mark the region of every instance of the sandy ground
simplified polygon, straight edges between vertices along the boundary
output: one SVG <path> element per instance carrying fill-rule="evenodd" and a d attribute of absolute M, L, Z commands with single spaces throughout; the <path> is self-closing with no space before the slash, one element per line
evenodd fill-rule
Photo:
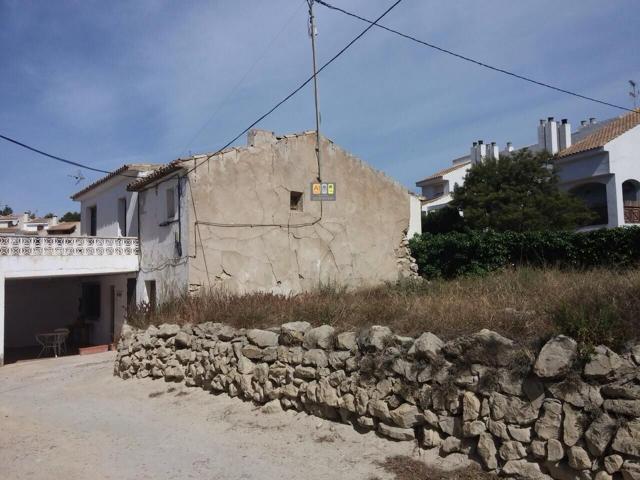
<path fill-rule="evenodd" d="M 0 477 L 8 479 L 137 479 L 348 479 L 390 478 L 377 463 L 389 455 L 417 455 L 411 442 L 395 443 L 371 433 L 359 434 L 350 426 L 330 422 L 292 411 L 269 414 L 260 413 L 254 404 L 222 395 L 214 396 L 200 389 L 150 380 L 122 380 L 112 376 L 114 353 L 17 363 L 0 368 Z M 430 464 L 446 469 L 458 467 L 464 462 L 455 456 L 443 461 L 433 452 L 423 452 L 421 458 Z"/>

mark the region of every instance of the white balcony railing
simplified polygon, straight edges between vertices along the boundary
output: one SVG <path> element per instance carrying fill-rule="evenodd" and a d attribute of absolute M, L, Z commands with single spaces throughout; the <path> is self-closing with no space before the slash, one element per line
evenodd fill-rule
<path fill-rule="evenodd" d="M 0 256 L 116 256 L 137 255 L 139 250 L 138 239 L 133 237 L 110 238 L 92 237 L 40 236 L 0 236 Z"/>

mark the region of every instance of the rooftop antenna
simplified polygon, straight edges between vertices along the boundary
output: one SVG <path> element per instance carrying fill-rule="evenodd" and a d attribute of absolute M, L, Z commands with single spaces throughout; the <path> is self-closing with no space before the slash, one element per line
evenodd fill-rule
<path fill-rule="evenodd" d="M 316 131 L 316 148 L 315 146 L 318 170 L 317 173 L 317 181 L 322 182 L 321 178 L 320 159 L 321 155 L 320 150 L 320 118 L 319 103 L 317 78 L 316 51 L 315 38 L 317 34 L 317 30 L 315 24 L 315 18 L 313 8 L 315 0 L 307 0 L 309 8 L 309 34 L 311 38 L 313 69 L 313 77 L 314 95 L 315 109 Z"/>
<path fill-rule="evenodd" d="M 85 178 L 82 174 L 81 170 L 78 170 L 76 174 L 76 175 L 69 174 L 67 176 L 76 180 L 75 184 L 77 185 L 81 182 L 85 180 Z"/>
<path fill-rule="evenodd" d="M 635 81 L 631 80 L 628 81 L 628 82 L 630 86 L 630 90 L 629 94 L 633 99 L 633 103 L 634 111 L 637 107 L 637 103 L 638 99 L 640 96 L 640 92 Z"/>

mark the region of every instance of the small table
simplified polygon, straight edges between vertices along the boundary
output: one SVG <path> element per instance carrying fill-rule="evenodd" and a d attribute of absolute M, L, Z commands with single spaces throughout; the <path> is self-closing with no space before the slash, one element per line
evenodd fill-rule
<path fill-rule="evenodd" d="M 50 333 L 40 333 L 36 334 L 36 341 L 43 347 L 38 355 L 38 359 L 47 350 L 52 350 L 56 359 L 60 353 L 61 345 L 64 339 L 67 334 L 63 332 L 52 332 Z"/>

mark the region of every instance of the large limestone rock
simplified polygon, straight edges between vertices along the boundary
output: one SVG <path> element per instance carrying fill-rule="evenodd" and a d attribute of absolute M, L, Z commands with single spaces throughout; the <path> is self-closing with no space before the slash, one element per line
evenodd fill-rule
<path fill-rule="evenodd" d="M 340 350 L 355 351 L 357 348 L 357 336 L 355 332 L 344 332 L 336 335 L 336 348 Z"/>
<path fill-rule="evenodd" d="M 582 411 L 573 407 L 566 402 L 563 406 L 564 415 L 563 426 L 563 439 L 565 444 L 570 447 L 575 445 L 582 437 L 584 433 L 586 419 Z"/>
<path fill-rule="evenodd" d="M 539 407 L 532 403 L 527 402 L 516 397 L 506 396 L 498 393 L 491 394 L 489 403 L 490 405 L 492 418 L 495 420 L 504 420 L 508 423 L 514 424 L 527 425 L 533 423 L 538 417 Z"/>
<path fill-rule="evenodd" d="M 497 450 L 492 435 L 488 433 L 482 433 L 479 438 L 477 448 L 477 452 L 485 466 L 490 470 L 494 470 L 498 468 L 497 454 Z"/>
<path fill-rule="evenodd" d="M 179 325 L 173 324 L 166 324 L 166 323 L 159 326 L 156 336 L 164 339 L 168 338 L 173 337 L 179 333 L 180 329 Z"/>
<path fill-rule="evenodd" d="M 411 428 L 416 425 L 423 422 L 424 418 L 416 406 L 405 403 L 390 412 L 390 417 L 397 426 L 404 428 Z"/>
<path fill-rule="evenodd" d="M 415 341 L 407 353 L 419 359 L 430 359 L 432 360 L 438 357 L 444 345 L 443 341 L 435 335 L 429 332 L 421 334 Z"/>
<path fill-rule="evenodd" d="M 609 474 L 613 474 L 619 471 L 624 463 L 624 459 L 621 455 L 613 454 L 605 457 L 604 461 L 604 465 L 605 469 Z"/>
<path fill-rule="evenodd" d="M 593 421 L 585 433 L 585 439 L 589 452 L 593 455 L 597 457 L 601 456 L 604 452 L 609 444 L 615 432 L 616 426 L 616 421 L 605 412 Z"/>
<path fill-rule="evenodd" d="M 362 330 L 358 335 L 357 341 L 362 351 L 370 352 L 383 351 L 388 345 L 392 336 L 392 332 L 388 327 L 382 326 L 371 326 L 370 328 Z"/>
<path fill-rule="evenodd" d="M 248 340 L 253 344 L 257 346 L 262 348 L 274 346 L 278 346 L 278 334 L 267 330 L 253 329 L 248 330 L 246 335 Z"/>
<path fill-rule="evenodd" d="M 484 329 L 477 333 L 459 338 L 446 343 L 443 348 L 444 352 L 448 355 L 455 358 L 464 359 L 466 362 L 497 367 L 503 367 L 510 364 L 515 347 L 514 342 L 493 331 Z"/>
<path fill-rule="evenodd" d="M 280 341 L 283 345 L 294 346 L 303 344 L 305 334 L 311 327 L 310 323 L 305 321 L 298 321 L 286 323 L 281 326 Z"/>
<path fill-rule="evenodd" d="M 617 371 L 625 365 L 624 360 L 618 355 L 610 349 L 602 345 L 595 348 L 593 353 L 584 368 L 584 375 L 588 378 L 603 379 L 613 377 Z"/>
<path fill-rule="evenodd" d="M 547 460 L 550 462 L 558 462 L 564 458 L 564 448 L 562 444 L 559 440 L 555 439 L 551 439 L 547 441 Z"/>
<path fill-rule="evenodd" d="M 622 475 L 623 480 L 640 480 L 640 462 L 634 461 L 625 461 L 620 471 Z"/>
<path fill-rule="evenodd" d="M 635 400 L 617 399 L 615 400 L 605 400 L 603 406 L 605 410 L 614 413 L 631 417 L 640 417 L 640 400 Z"/>
<path fill-rule="evenodd" d="M 591 468 L 592 464 L 591 460 L 587 452 L 581 447 L 577 446 L 573 446 L 568 450 L 567 455 L 568 459 L 568 463 L 570 467 L 576 470 L 586 470 Z"/>
<path fill-rule="evenodd" d="M 499 450 L 500 457 L 505 461 L 514 460 L 520 459 L 526 457 L 527 453 L 525 447 L 519 442 L 511 440 L 511 441 L 504 441 Z"/>
<path fill-rule="evenodd" d="M 311 349 L 304 352 L 302 364 L 306 366 L 311 366 L 321 368 L 327 367 L 328 363 L 328 357 L 325 351 L 321 349 Z"/>
<path fill-rule="evenodd" d="M 188 348 L 191 344 L 191 336 L 187 334 L 187 333 L 183 331 L 180 331 L 176 334 L 175 339 L 175 344 L 176 348 Z"/>
<path fill-rule="evenodd" d="M 569 371 L 575 360 L 577 353 L 577 343 L 572 339 L 563 335 L 560 335 L 548 341 L 541 350 L 535 363 L 534 367 L 534 371 L 540 378 L 552 378 L 561 376 L 565 374 Z"/>
<path fill-rule="evenodd" d="M 479 416 L 480 411 L 481 403 L 477 396 L 473 393 L 468 391 L 464 393 L 462 402 L 463 406 L 463 420 L 466 422 L 476 420 Z"/>
<path fill-rule="evenodd" d="M 414 440 L 415 437 L 413 429 L 407 429 L 398 427 L 394 427 L 381 422 L 378 426 L 378 432 L 383 435 L 392 439 L 400 441 L 407 441 Z"/>
<path fill-rule="evenodd" d="M 612 449 L 617 452 L 630 455 L 637 457 L 640 457 L 640 419 L 636 419 L 625 423 L 619 427 L 612 445 Z"/>
<path fill-rule="evenodd" d="M 423 431 L 423 446 L 426 448 L 433 448 L 441 446 L 442 442 L 442 438 L 439 433 L 439 432 L 433 429 L 429 428 L 425 428 Z"/>
<path fill-rule="evenodd" d="M 588 406 L 594 406 L 599 407 L 604 403 L 598 387 L 589 384 L 578 378 L 571 378 L 560 382 L 548 385 L 548 389 L 555 398 L 565 401 L 576 407 L 581 408 Z"/>
<path fill-rule="evenodd" d="M 323 349 L 331 349 L 334 339 L 335 329 L 328 325 L 323 325 L 318 327 L 310 329 L 305 333 L 303 343 L 304 347 L 308 349 L 320 348 Z"/>
<path fill-rule="evenodd" d="M 526 460 L 511 460 L 506 462 L 502 469 L 502 473 L 515 478 L 525 480 L 553 480 L 549 476 L 543 473 L 537 463 L 530 462 Z"/>
<path fill-rule="evenodd" d="M 562 404 L 558 400 L 548 399 L 543 402 L 543 414 L 535 424 L 535 430 L 539 437 L 547 440 L 550 439 L 558 439 L 559 437 L 562 418 Z"/>

